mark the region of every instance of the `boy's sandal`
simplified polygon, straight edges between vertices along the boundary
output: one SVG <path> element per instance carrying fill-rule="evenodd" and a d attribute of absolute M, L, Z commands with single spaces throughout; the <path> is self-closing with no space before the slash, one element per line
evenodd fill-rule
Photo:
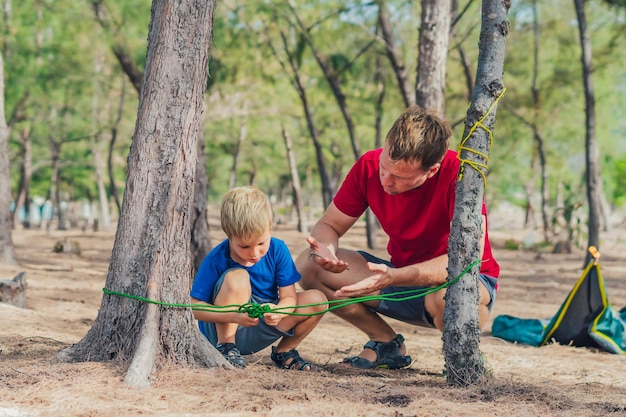
<path fill-rule="evenodd" d="M 216 345 L 216 349 L 221 353 L 228 362 L 237 367 L 243 368 L 247 366 L 246 360 L 242 356 L 234 343 L 221 343 Z"/>
<path fill-rule="evenodd" d="M 296 349 L 293 348 L 287 352 L 276 352 L 275 348 L 276 347 L 272 346 L 272 350 L 271 357 L 272 361 L 279 367 L 290 370 L 309 371 L 316 370 L 316 365 L 308 362 L 301 357 L 300 356 Z"/>
<path fill-rule="evenodd" d="M 358 356 L 348 357 L 343 360 L 343 363 L 347 363 L 353 367 L 363 369 L 373 369 L 377 368 L 392 369 L 398 369 L 406 367 L 410 365 L 412 360 L 410 356 L 400 354 L 399 350 L 405 338 L 399 333 L 392 341 L 388 342 L 369 341 L 364 345 L 364 349 L 369 349 L 375 351 L 378 356 L 374 362 Z"/>

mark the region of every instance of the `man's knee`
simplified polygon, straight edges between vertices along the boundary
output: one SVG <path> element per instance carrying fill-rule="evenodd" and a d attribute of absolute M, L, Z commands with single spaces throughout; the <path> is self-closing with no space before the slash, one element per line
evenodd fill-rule
<path fill-rule="evenodd" d="M 312 289 L 316 288 L 315 283 L 317 280 L 314 266 L 310 264 L 308 257 L 309 250 L 308 249 L 304 251 L 297 257 L 295 262 L 296 268 L 302 277 L 299 283 L 303 289 Z"/>

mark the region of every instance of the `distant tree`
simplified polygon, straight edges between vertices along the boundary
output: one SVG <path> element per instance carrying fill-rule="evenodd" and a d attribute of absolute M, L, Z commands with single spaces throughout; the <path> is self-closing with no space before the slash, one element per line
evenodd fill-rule
<path fill-rule="evenodd" d="M 190 245 L 191 237 L 191 216 L 196 168 L 198 133 L 202 126 L 203 99 L 207 82 L 210 45 L 212 36 L 215 0 L 200 2 L 192 0 L 154 0 L 148 37 L 147 63 L 140 97 L 135 130 L 128 160 L 128 174 L 122 208 L 106 283 L 106 289 L 170 303 L 188 303 L 192 269 Z M 94 325 L 80 342 L 58 353 L 61 360 L 84 361 L 131 360 L 124 382 L 133 387 L 149 387 L 154 372 L 161 363 L 194 364 L 205 366 L 227 365 L 225 361 L 199 332 L 190 309 L 164 307 L 114 295 L 105 295 Z"/>
<path fill-rule="evenodd" d="M 504 91 L 503 78 L 505 43 L 509 28 L 507 14 L 511 3 L 507 0 L 484 0 L 482 4 L 482 25 L 479 43 L 479 58 L 475 86 L 470 107 L 467 112 L 463 137 L 467 139 L 461 144 L 460 155 L 462 163 L 456 188 L 456 197 L 448 250 L 448 281 L 458 276 L 470 265 L 482 256 L 480 249 L 482 232 L 486 225 L 482 223 L 482 207 L 487 164 L 491 141 L 491 131 L 495 124 L 497 104 Z M 483 382 L 486 376 L 485 366 L 479 349 L 478 292 L 478 274 L 479 266 L 475 266 L 461 279 L 449 287 L 445 296 L 444 326 L 443 339 L 448 385 L 465 386 Z"/>
<path fill-rule="evenodd" d="M 1 52 L 0 53 L 0 263 L 12 265 L 17 263 L 14 256 L 14 250 L 12 238 L 12 222 L 10 204 L 12 200 L 11 196 L 8 145 L 8 139 L 9 133 L 5 117 L 4 102 L 4 64 Z"/>
<path fill-rule="evenodd" d="M 602 180 L 600 175 L 599 152 L 595 130 L 596 121 L 595 112 L 595 99 L 593 81 L 592 46 L 586 19 L 585 8 L 586 0 L 574 0 L 578 23 L 581 52 L 582 73 L 585 99 L 585 133 L 586 167 L 587 199 L 589 207 L 588 216 L 588 247 L 593 246 L 599 249 L 600 239 L 600 224 L 602 212 L 601 205 L 603 191 Z M 583 264 L 587 264 L 591 256 L 588 252 L 587 258 Z"/>

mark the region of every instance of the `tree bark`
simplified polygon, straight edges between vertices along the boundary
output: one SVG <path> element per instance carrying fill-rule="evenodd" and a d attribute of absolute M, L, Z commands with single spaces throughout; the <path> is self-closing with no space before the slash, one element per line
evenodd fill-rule
<path fill-rule="evenodd" d="M 140 97 L 137 121 L 129 156 L 126 189 L 106 283 L 106 289 L 168 303 L 188 303 L 192 269 L 190 251 L 191 215 L 196 167 L 198 133 L 201 128 L 203 99 L 208 73 L 208 60 L 213 27 L 215 1 L 182 0 L 178 1 L 154 0 L 148 39 L 146 70 Z M 133 387 L 145 387 L 150 385 L 154 371 L 160 363 L 193 364 L 213 366 L 226 363 L 219 353 L 201 336 L 190 309 L 161 306 L 114 295 L 105 295 L 94 325 L 81 341 L 59 353 L 59 359 L 81 361 L 131 360 L 124 382 Z"/>
<path fill-rule="evenodd" d="M 485 0 L 482 4 L 482 26 L 479 44 L 479 60 L 472 102 L 467 113 L 463 138 L 468 138 L 461 143 L 460 158 L 462 162 L 456 187 L 456 197 L 448 249 L 449 259 L 448 272 L 450 281 L 461 274 L 465 269 L 481 256 L 480 247 L 482 217 L 481 213 L 486 177 L 486 167 L 490 146 L 490 132 L 495 124 L 497 104 L 504 90 L 503 81 L 503 69 L 506 37 L 510 28 L 506 16 L 511 3 L 507 0 Z M 479 348 L 478 293 L 478 267 L 473 267 L 468 273 L 449 287 L 445 296 L 444 327 L 443 340 L 448 384 L 454 386 L 465 386 L 483 382 L 486 376 L 484 364 Z"/>

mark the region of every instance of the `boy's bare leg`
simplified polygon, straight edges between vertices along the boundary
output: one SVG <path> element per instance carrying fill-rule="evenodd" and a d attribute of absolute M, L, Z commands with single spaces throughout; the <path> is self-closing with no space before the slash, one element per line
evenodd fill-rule
<path fill-rule="evenodd" d="M 223 283 L 215 300 L 215 305 L 221 305 L 221 306 L 234 304 L 239 305 L 249 302 L 251 295 L 250 279 L 248 273 L 242 269 L 234 269 L 226 274 Z M 215 323 L 217 336 L 218 338 L 217 343 L 235 343 L 235 335 L 238 327 L 238 323 L 232 322 L 230 323 Z"/>
<path fill-rule="evenodd" d="M 286 336 L 282 338 L 276 347 L 276 352 L 286 352 L 298 346 L 310 333 L 317 325 L 324 315 L 321 314 L 307 316 L 300 316 L 290 315 L 281 320 L 277 327 L 281 330 L 286 331 L 293 328 L 294 332 L 293 336 Z M 297 305 L 314 304 L 318 305 L 299 308 L 294 311 L 301 314 L 311 314 L 320 313 L 327 309 L 326 298 L 322 292 L 317 290 L 307 290 L 296 294 L 297 298 Z"/>

